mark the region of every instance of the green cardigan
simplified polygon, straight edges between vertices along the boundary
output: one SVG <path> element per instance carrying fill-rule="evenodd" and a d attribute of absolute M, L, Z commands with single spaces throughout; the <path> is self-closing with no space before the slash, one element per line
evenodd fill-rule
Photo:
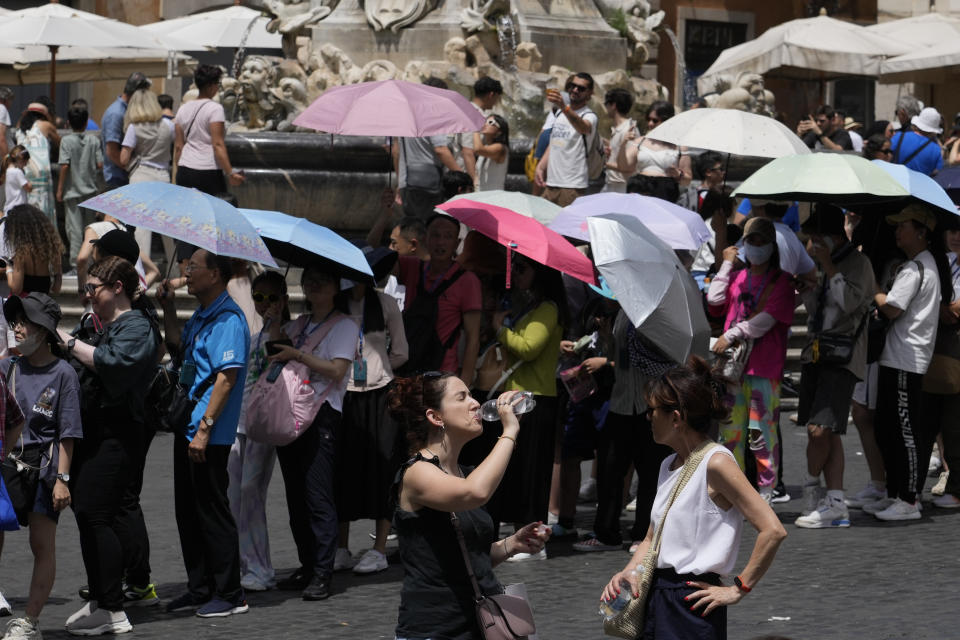
<path fill-rule="evenodd" d="M 546 301 L 519 319 L 512 330 L 502 326 L 497 335 L 499 341 L 506 349 L 509 355 L 507 366 L 511 366 L 519 360 L 524 361 L 508 379 L 505 384 L 505 390 L 526 390 L 538 395 L 556 397 L 556 372 L 562 335 L 562 328 L 558 320 L 558 311 L 554 302 Z"/>

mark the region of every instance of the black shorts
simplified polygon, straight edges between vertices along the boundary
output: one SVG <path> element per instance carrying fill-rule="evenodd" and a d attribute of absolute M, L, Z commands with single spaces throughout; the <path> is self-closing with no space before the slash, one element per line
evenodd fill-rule
<path fill-rule="evenodd" d="M 802 366 L 798 412 L 798 425 L 814 424 L 829 429 L 838 436 L 846 433 L 854 387 L 858 380 L 854 374 L 843 367 L 808 363 Z"/>
<path fill-rule="evenodd" d="M 39 513 L 48 517 L 56 523 L 60 514 L 53 508 L 52 489 L 41 477 L 42 471 L 30 470 L 18 471 L 15 462 L 7 457 L 2 464 L 3 479 L 20 526 L 28 526 L 28 514 L 33 513 Z M 13 451 L 20 459 L 34 467 L 41 466 L 40 447 L 24 447 L 22 455 L 18 449 Z"/>

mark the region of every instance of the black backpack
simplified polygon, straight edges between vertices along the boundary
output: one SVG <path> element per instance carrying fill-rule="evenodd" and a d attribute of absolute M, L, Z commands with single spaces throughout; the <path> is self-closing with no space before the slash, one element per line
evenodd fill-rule
<path fill-rule="evenodd" d="M 438 303 L 440 296 L 464 274 L 464 270 L 460 268 L 448 279 L 444 281 L 432 292 L 427 291 L 424 282 L 425 263 L 421 263 L 416 296 L 412 304 L 404 310 L 403 317 L 409 357 L 406 363 L 398 370 L 398 374 L 406 376 L 425 371 L 438 370 L 442 365 L 445 353 L 456 342 L 460 332 L 460 325 L 457 326 L 446 341 L 442 342 L 437 333 Z"/>

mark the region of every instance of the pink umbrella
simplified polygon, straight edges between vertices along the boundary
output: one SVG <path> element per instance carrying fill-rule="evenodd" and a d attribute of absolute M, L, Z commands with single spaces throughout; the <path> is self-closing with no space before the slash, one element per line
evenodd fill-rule
<path fill-rule="evenodd" d="M 561 235 L 549 229 L 536 220 L 502 207 L 461 198 L 441 204 L 437 208 L 454 217 L 469 227 L 507 247 L 507 270 L 509 283 L 511 249 L 535 261 L 581 280 L 590 284 L 597 284 L 592 262 Z"/>
<path fill-rule="evenodd" d="M 485 118 L 469 101 L 457 92 L 399 80 L 387 80 L 334 87 L 326 91 L 296 118 L 293 125 L 330 133 L 347 135 L 422 137 L 426 136 L 478 131 L 482 128 Z"/>

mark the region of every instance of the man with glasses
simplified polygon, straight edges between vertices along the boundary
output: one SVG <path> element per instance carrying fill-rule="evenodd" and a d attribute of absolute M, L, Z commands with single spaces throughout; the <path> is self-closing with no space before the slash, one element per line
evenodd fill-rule
<path fill-rule="evenodd" d="M 198 248 L 190 258 L 186 271 L 187 291 L 199 301 L 200 307 L 188 321 L 181 336 L 177 326 L 173 287 L 167 279 L 158 288 L 157 297 L 163 309 L 166 341 L 171 353 L 181 355 L 180 383 L 189 389 L 190 396 L 198 399 L 184 433 L 175 434 L 174 467 L 175 510 L 184 562 L 188 580 L 188 591 L 167 604 L 167 612 L 195 610 L 199 617 L 222 617 L 248 611 L 240 583 L 239 545 L 237 527 L 230 510 L 227 494 L 227 462 L 230 448 L 235 439 L 241 407 L 251 337 L 243 312 L 229 296 L 226 287 L 232 272 L 230 259 Z"/>
<path fill-rule="evenodd" d="M 473 88 L 474 96 L 470 102 L 480 113 L 486 117 L 490 115 L 494 107 L 499 103 L 503 93 L 502 84 L 497 80 L 485 76 L 476 81 Z M 455 156 L 459 155 L 465 172 L 470 175 L 472 181 L 475 185 L 477 181 L 476 168 L 477 158 L 474 152 L 473 132 L 454 134 L 452 139 L 455 152 Z"/>
<path fill-rule="evenodd" d="M 546 199 L 562 207 L 569 205 L 587 189 L 589 182 L 587 155 L 597 131 L 598 117 L 587 105 L 593 93 L 594 83 L 592 76 L 584 72 L 579 72 L 568 79 L 565 89 L 569 96 L 569 105 L 565 95 L 556 90 L 547 90 L 547 99 L 561 109 L 557 116 L 550 135 L 550 142 L 536 169 L 535 182 L 539 185 L 545 187 L 542 195 Z"/>
<path fill-rule="evenodd" d="M 830 105 L 822 105 L 817 109 L 816 117 L 809 117 L 800 121 L 796 132 L 803 140 L 808 147 L 816 151 L 826 150 L 835 151 L 853 150 L 853 144 L 849 134 L 835 119 L 836 112 Z"/>

